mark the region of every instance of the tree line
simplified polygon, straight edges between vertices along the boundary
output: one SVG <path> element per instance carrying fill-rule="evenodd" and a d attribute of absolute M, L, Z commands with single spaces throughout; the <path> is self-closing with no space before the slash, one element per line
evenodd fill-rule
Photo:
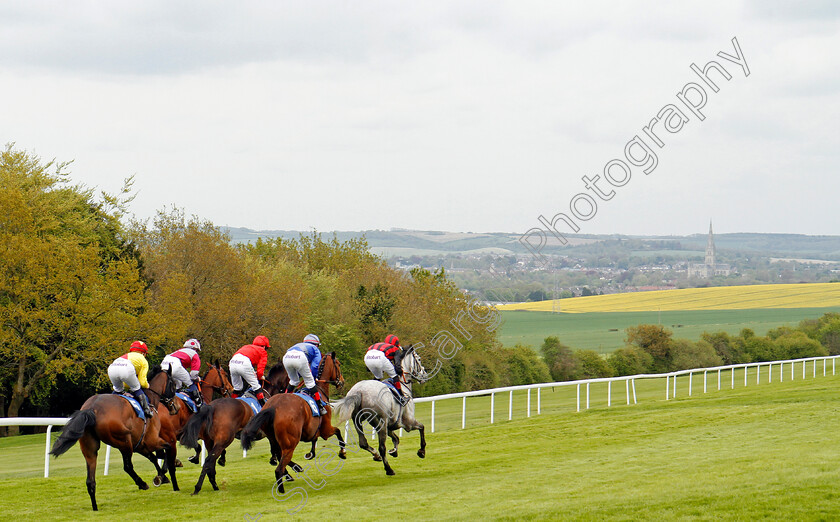
<path fill-rule="evenodd" d="M 393 332 L 406 344 L 424 342 L 449 325 L 449 321 L 473 302 L 439 270 L 397 271 L 369 252 L 364 238 L 341 241 L 314 233 L 294 239 L 261 239 L 249 244 L 233 244 L 219 226 L 175 208 L 160 210 L 152 220 L 141 221 L 128 217 L 127 206 L 131 199 L 131 179 L 119 194 L 96 194 L 93 190 L 71 182 L 67 163 L 48 162 L 10 145 L 0 152 L 0 317 L 0 416 L 65 415 L 78 408 L 89 395 L 109 389 L 106 367 L 138 338 L 149 345 L 148 359 L 153 365 L 193 336 L 202 342 L 202 361 L 227 363 L 233 352 L 259 334 L 270 337 L 269 364 L 277 363 L 288 348 L 311 332 L 320 335 L 323 351 L 336 351 L 348 384 L 370 377 L 363 360 L 366 348 Z M 467 354 L 499 348 L 495 332 L 478 328 L 459 354 L 421 393 L 463 390 Z M 432 360 L 432 349 L 428 346 L 418 352 Z"/>
<path fill-rule="evenodd" d="M 672 331 L 659 325 L 643 324 L 626 329 L 625 346 L 604 357 L 592 350 L 573 350 L 554 336 L 547 337 L 541 347 L 544 362 L 553 380 L 559 381 L 665 372 L 725 365 L 793 359 L 840 354 L 840 313 L 827 313 L 817 319 L 801 321 L 797 327 L 780 327 L 769 330 L 766 336 L 758 336 L 749 328 L 742 329 L 738 335 L 730 335 L 725 332 L 703 333 L 700 340 L 674 339 Z"/>

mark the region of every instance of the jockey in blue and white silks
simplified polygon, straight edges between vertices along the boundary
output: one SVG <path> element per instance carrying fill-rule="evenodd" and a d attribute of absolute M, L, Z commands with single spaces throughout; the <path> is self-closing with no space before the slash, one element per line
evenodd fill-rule
<path fill-rule="evenodd" d="M 305 392 L 316 400 L 320 406 L 321 414 L 325 414 L 326 410 L 315 381 L 322 357 L 321 351 L 319 350 L 320 340 L 318 336 L 313 334 L 308 334 L 303 341 L 289 348 L 282 361 L 289 377 L 289 383 L 286 389 L 286 393 L 292 393 L 302 378 L 305 388 Z"/>

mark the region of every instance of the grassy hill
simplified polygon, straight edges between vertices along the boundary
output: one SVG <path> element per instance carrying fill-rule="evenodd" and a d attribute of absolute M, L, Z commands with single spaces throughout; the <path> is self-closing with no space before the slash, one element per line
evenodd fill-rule
<path fill-rule="evenodd" d="M 556 336 L 565 344 L 576 349 L 590 349 L 603 353 L 609 353 L 624 346 L 625 328 L 641 324 L 661 324 L 673 331 L 675 338 L 683 338 L 696 341 L 703 332 L 725 331 L 730 334 L 737 334 L 744 328 L 750 328 L 758 335 L 765 335 L 768 330 L 781 326 L 794 326 L 803 319 L 815 319 L 828 312 L 840 312 L 840 306 L 820 308 L 772 309 L 675 311 L 566 313 L 519 311 L 501 311 L 503 321 L 498 339 L 507 347 L 520 343 L 538 348 L 546 337 L 552 335 Z"/>
<path fill-rule="evenodd" d="M 118 519 L 181 520 L 309 520 L 326 517 L 369 520 L 387 517 L 417 520 L 451 520 L 477 517 L 490 520 L 577 519 L 667 520 L 834 519 L 840 515 L 836 486 L 840 479 L 833 440 L 840 426 L 840 417 L 833 414 L 840 389 L 840 376 L 832 376 L 830 363 L 827 377 L 808 378 L 743 387 L 739 377 L 735 388 L 701 394 L 695 377 L 695 396 L 688 397 L 681 382 L 677 400 L 665 401 L 660 384 L 641 394 L 638 405 L 628 406 L 619 401 L 576 414 L 565 398 L 563 410 L 544 409 L 544 414 L 525 419 L 517 402 L 518 420 L 428 434 L 427 459 L 416 458 L 417 435 L 404 437 L 399 458 L 391 460 L 398 475 L 386 477 L 379 462 L 354 452 L 339 470 L 334 461 L 320 463 L 335 472 L 330 477 L 309 468 L 310 485 L 300 479 L 289 486 L 301 487 L 300 494 L 282 502 L 271 495 L 273 468 L 267 464 L 267 444 L 263 440 L 245 460 L 238 451 L 231 451 L 227 467 L 219 469 L 220 491 L 205 490 L 196 497 L 188 495 L 199 471 L 190 465 L 179 473 L 183 491 L 174 493 L 169 486 L 140 492 L 114 462 L 109 477 L 97 476 L 100 513 L 91 513 L 84 483 L 84 473 L 78 447 L 54 462 L 55 476 L 45 479 L 19 471 L 43 466 L 43 435 L 0 439 L 4 467 L 0 471 L 0 496 L 5 517 L 38 520 Z M 437 403 L 440 414 L 458 416 L 461 400 Z M 286 512 L 305 494 L 306 503 L 294 517 Z M 150 479 L 150 465 L 134 458 L 142 477 Z M 487 416 L 468 401 L 468 411 Z M 550 403 L 550 391 L 543 394 L 544 405 Z"/>
<path fill-rule="evenodd" d="M 335 233 L 340 241 L 365 236 L 370 246 L 387 255 L 409 256 L 413 255 L 456 254 L 475 252 L 529 254 L 528 250 L 520 242 L 521 233 L 491 232 L 487 233 L 429 231 L 394 229 L 390 230 L 343 231 L 325 232 L 328 237 Z M 840 260 L 840 236 L 812 236 L 796 234 L 777 234 L 736 233 L 732 234 L 715 234 L 715 241 L 719 250 L 742 251 L 750 255 L 759 254 L 800 257 L 812 257 Z M 667 251 L 676 259 L 694 258 L 705 251 L 707 234 L 699 233 L 686 236 L 639 236 L 572 234 L 565 235 L 570 243 L 562 247 L 555 238 L 549 237 L 543 252 L 567 255 L 576 255 L 588 252 L 593 244 L 621 240 L 634 240 L 664 242 L 679 245 L 680 249 Z M 305 232 L 284 230 L 254 230 L 238 227 L 225 227 L 234 242 L 244 242 L 255 241 L 257 237 L 295 239 Z M 639 256 L 650 256 L 650 250 L 633 254 Z"/>

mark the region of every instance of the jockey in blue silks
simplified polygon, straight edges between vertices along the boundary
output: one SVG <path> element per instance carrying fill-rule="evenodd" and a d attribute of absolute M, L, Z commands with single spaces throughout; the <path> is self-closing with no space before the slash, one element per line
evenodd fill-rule
<path fill-rule="evenodd" d="M 321 351 L 319 350 L 320 340 L 318 336 L 313 334 L 308 334 L 301 343 L 296 344 L 288 349 L 282 361 L 289 377 L 289 383 L 286 389 L 286 393 L 292 393 L 302 378 L 305 388 L 305 392 L 318 402 L 321 415 L 326 414 L 325 406 L 315 382 L 322 357 Z"/>

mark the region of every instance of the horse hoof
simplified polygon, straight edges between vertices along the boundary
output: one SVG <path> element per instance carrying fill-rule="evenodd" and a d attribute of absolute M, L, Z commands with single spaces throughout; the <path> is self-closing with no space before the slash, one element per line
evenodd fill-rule
<path fill-rule="evenodd" d="M 163 481 L 161 477 L 160 476 L 156 476 L 153 480 L 153 485 L 156 487 L 158 487 L 163 484 Z"/>
<path fill-rule="evenodd" d="M 188 461 L 193 464 L 199 464 L 200 457 L 198 456 L 193 456 L 189 458 L 188 457 Z"/>
<path fill-rule="evenodd" d="M 382 461 L 382 457 L 378 455 L 374 455 L 373 457 L 373 461 L 379 462 Z"/>
<path fill-rule="evenodd" d="M 225 467 L 226 461 L 222 460 L 218 460 L 220 461 L 217 461 L 217 464 L 222 467 Z"/>
<path fill-rule="evenodd" d="M 175 463 L 175 467 L 183 467 L 183 463 L 180 461 L 181 460 L 176 458 Z"/>
<path fill-rule="evenodd" d="M 312 460 L 315 456 L 316 455 L 312 452 L 310 452 L 306 454 L 305 453 L 304 458 L 307 460 Z"/>
<path fill-rule="evenodd" d="M 398 451 L 395 449 L 388 451 L 389 455 L 395 458 L 398 457 Z"/>
<path fill-rule="evenodd" d="M 418 450 L 417 454 L 419 458 L 425 458 L 425 450 Z"/>
<path fill-rule="evenodd" d="M 269 459 L 269 464 L 275 466 L 279 463 L 278 462 L 276 457 L 272 456 L 270 460 Z"/>
<path fill-rule="evenodd" d="M 338 455 L 340 459 L 346 460 L 346 453 L 344 449 L 342 449 L 339 453 Z"/>
<path fill-rule="evenodd" d="M 386 475 L 391 476 L 395 475 L 395 473 L 392 469 L 388 469 L 387 471 L 386 469 Z"/>
<path fill-rule="evenodd" d="M 142 483 L 138 484 L 138 488 L 141 490 L 148 490 L 149 488 L 148 484 L 144 482 L 140 482 Z"/>
<path fill-rule="evenodd" d="M 196 490 L 190 495 L 193 496 L 197 495 L 200 491 L 201 490 Z"/>

